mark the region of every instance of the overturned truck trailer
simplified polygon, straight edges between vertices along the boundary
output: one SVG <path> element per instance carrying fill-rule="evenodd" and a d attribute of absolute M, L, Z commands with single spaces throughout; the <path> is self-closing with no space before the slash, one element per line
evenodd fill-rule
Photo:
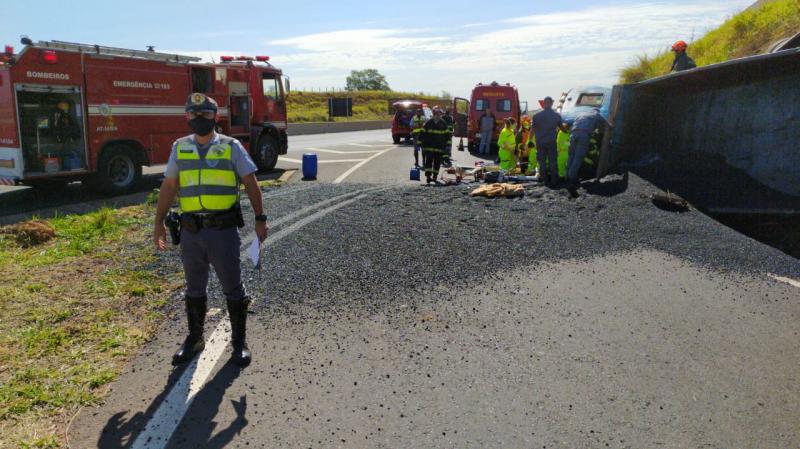
<path fill-rule="evenodd" d="M 749 57 L 669 75 L 635 84 L 614 86 L 610 120 L 615 127 L 604 143 L 598 174 L 602 175 L 614 166 L 633 171 L 663 189 L 675 192 L 707 212 L 722 214 L 800 214 L 800 49 L 791 49 L 772 54 Z"/>

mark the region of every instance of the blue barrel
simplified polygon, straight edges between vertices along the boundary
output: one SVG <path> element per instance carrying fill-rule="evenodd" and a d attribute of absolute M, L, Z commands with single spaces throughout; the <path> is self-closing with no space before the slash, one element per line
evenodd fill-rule
<path fill-rule="evenodd" d="M 420 181 L 420 172 L 419 168 L 415 167 L 410 169 L 410 180 L 413 181 Z"/>
<path fill-rule="evenodd" d="M 318 166 L 317 155 L 314 153 L 304 153 L 302 160 L 302 171 L 304 179 L 317 179 L 317 164 Z"/>

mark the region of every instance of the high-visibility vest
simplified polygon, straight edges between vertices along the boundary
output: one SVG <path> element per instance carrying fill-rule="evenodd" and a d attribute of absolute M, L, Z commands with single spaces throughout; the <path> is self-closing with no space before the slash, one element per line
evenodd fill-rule
<path fill-rule="evenodd" d="M 232 160 L 232 138 L 220 138 L 220 143 L 212 145 L 204 157 L 200 156 L 197 146 L 189 137 L 177 140 L 176 150 L 179 173 L 179 205 L 183 212 L 223 211 L 231 208 L 238 202 L 239 194 L 239 184 Z"/>
<path fill-rule="evenodd" d="M 516 137 L 514 131 L 505 127 L 501 132 L 497 142 L 498 146 L 498 156 L 500 160 L 500 169 L 508 171 L 516 168 L 516 161 L 514 160 L 515 142 Z"/>
<path fill-rule="evenodd" d="M 535 139 L 535 135 L 531 132 L 528 142 L 534 145 L 529 149 L 528 158 L 528 172 L 532 172 L 538 167 L 537 151 Z"/>
<path fill-rule="evenodd" d="M 569 157 L 570 133 L 559 130 L 557 136 L 557 145 L 558 151 L 557 158 L 557 162 L 559 177 L 566 177 L 567 165 Z"/>
<path fill-rule="evenodd" d="M 412 133 L 415 134 L 419 134 L 422 130 L 423 127 L 426 122 L 426 120 L 424 116 L 417 116 L 415 115 L 412 120 Z"/>

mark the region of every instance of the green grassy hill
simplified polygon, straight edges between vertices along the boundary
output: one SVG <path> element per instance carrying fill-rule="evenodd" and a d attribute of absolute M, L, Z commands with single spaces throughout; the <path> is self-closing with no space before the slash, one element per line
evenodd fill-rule
<path fill-rule="evenodd" d="M 771 44 L 780 39 L 791 36 L 800 31 L 800 0 L 781 0 L 763 1 L 733 16 L 716 29 L 689 45 L 688 54 L 694 59 L 698 66 L 713 64 L 736 58 L 748 56 L 765 52 Z M 666 48 L 653 57 L 646 55 L 638 57 L 637 62 L 621 71 L 621 83 L 632 83 L 663 75 L 669 72 L 674 55 Z"/>
<path fill-rule="evenodd" d="M 437 97 L 402 92 L 384 91 L 334 92 L 314 92 L 292 91 L 287 98 L 288 114 L 288 120 L 293 123 L 308 122 L 319 122 L 328 121 L 328 97 L 340 98 L 353 97 L 353 116 L 349 118 L 336 118 L 335 121 L 389 120 L 391 118 L 390 107 L 391 102 L 399 100 L 414 99 L 424 101 L 431 105 L 438 105 L 445 106 L 451 102 Z"/>

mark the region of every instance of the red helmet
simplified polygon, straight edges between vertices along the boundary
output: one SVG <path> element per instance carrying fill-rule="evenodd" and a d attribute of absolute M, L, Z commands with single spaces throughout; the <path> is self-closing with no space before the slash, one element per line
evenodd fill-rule
<path fill-rule="evenodd" d="M 688 46 L 686 42 L 682 40 L 679 40 L 672 45 L 671 50 L 674 51 L 684 51 L 686 50 Z"/>

